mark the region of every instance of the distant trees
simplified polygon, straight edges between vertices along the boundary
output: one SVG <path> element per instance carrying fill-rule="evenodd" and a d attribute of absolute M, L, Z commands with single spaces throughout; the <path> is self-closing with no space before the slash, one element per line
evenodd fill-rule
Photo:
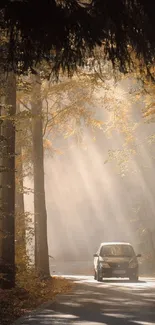
<path fill-rule="evenodd" d="M 120 179 L 125 192 L 126 188 L 128 192 L 131 212 L 129 217 L 129 221 L 135 234 L 136 240 L 142 248 L 143 254 L 143 266 L 145 269 L 145 262 L 147 261 L 147 267 L 151 272 L 154 271 L 155 265 L 155 248 L 154 235 L 155 231 L 154 222 L 154 214 L 153 212 L 155 188 L 152 180 L 152 176 L 154 168 L 154 140 L 155 142 L 154 125 L 155 120 L 154 117 L 155 110 L 154 99 L 154 93 L 155 89 L 154 84 L 149 80 L 143 79 L 142 75 L 138 75 L 142 78 L 133 79 L 131 93 L 132 102 L 133 106 L 126 106 L 128 113 L 126 111 L 126 117 L 130 116 L 128 125 L 123 123 L 124 127 L 123 128 L 126 134 L 126 140 L 123 145 L 111 150 L 109 150 L 107 162 L 114 163 L 118 173 L 121 177 Z M 120 121 L 123 122 L 123 116 L 125 115 L 120 114 Z M 119 119 L 113 129 L 117 132 L 116 126 L 119 121 Z"/>

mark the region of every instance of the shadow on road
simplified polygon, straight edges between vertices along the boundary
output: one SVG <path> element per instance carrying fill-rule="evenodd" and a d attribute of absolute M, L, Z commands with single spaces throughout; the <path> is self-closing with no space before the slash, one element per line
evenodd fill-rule
<path fill-rule="evenodd" d="M 155 305 L 155 291 L 148 288 L 144 288 L 139 291 L 134 292 L 128 288 L 123 287 L 123 291 L 119 290 L 119 287 L 111 288 L 104 287 L 103 283 L 99 286 L 95 283 L 91 284 L 77 284 L 73 292 L 59 297 L 57 302 L 51 305 L 43 311 L 33 317 L 31 317 L 21 324 L 26 325 L 47 325 L 58 324 L 63 325 L 67 324 L 78 325 L 100 325 L 98 324 L 107 325 L 125 325 L 148 324 L 148 325 L 155 324 L 155 313 L 154 309 Z"/>

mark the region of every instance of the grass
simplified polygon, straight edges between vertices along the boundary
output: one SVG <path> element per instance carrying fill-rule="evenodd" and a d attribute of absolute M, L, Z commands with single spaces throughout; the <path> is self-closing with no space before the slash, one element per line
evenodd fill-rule
<path fill-rule="evenodd" d="M 45 302 L 54 300 L 56 295 L 62 293 L 67 292 L 71 289 L 71 285 L 67 279 L 56 277 L 51 277 L 50 279 L 42 281 L 38 278 L 33 276 L 28 277 L 21 287 L 18 283 L 15 289 L 9 290 L 4 290 L 0 289 L 0 325 L 8 325 L 12 324 L 15 320 L 29 312 L 33 310 L 38 306 Z"/>

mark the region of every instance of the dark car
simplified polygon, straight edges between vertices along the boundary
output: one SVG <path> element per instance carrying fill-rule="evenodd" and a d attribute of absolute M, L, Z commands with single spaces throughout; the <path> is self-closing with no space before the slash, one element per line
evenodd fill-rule
<path fill-rule="evenodd" d="M 103 278 L 119 277 L 124 278 L 128 278 L 132 281 L 138 281 L 138 275 L 139 277 L 138 268 L 138 262 L 137 257 L 141 257 L 141 255 L 140 254 L 136 255 L 134 250 L 131 244 L 129 243 L 115 242 L 111 242 L 113 243 L 102 243 L 99 248 L 96 254 L 94 254 L 94 278 L 98 281 L 102 281 Z"/>

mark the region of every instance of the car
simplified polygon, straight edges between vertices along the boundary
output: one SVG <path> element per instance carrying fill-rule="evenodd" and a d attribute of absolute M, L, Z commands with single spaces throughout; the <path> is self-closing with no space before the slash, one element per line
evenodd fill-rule
<path fill-rule="evenodd" d="M 141 254 L 136 255 L 134 250 L 131 244 L 130 243 L 122 242 L 109 242 L 105 243 L 101 243 L 98 250 L 96 254 L 94 254 L 94 276 L 95 280 L 100 281 L 104 278 L 113 278 L 111 277 L 117 278 L 115 277 L 124 278 L 129 278 L 130 280 L 135 282 L 138 281 L 139 274 L 138 269 L 138 257 L 141 257 Z"/>

